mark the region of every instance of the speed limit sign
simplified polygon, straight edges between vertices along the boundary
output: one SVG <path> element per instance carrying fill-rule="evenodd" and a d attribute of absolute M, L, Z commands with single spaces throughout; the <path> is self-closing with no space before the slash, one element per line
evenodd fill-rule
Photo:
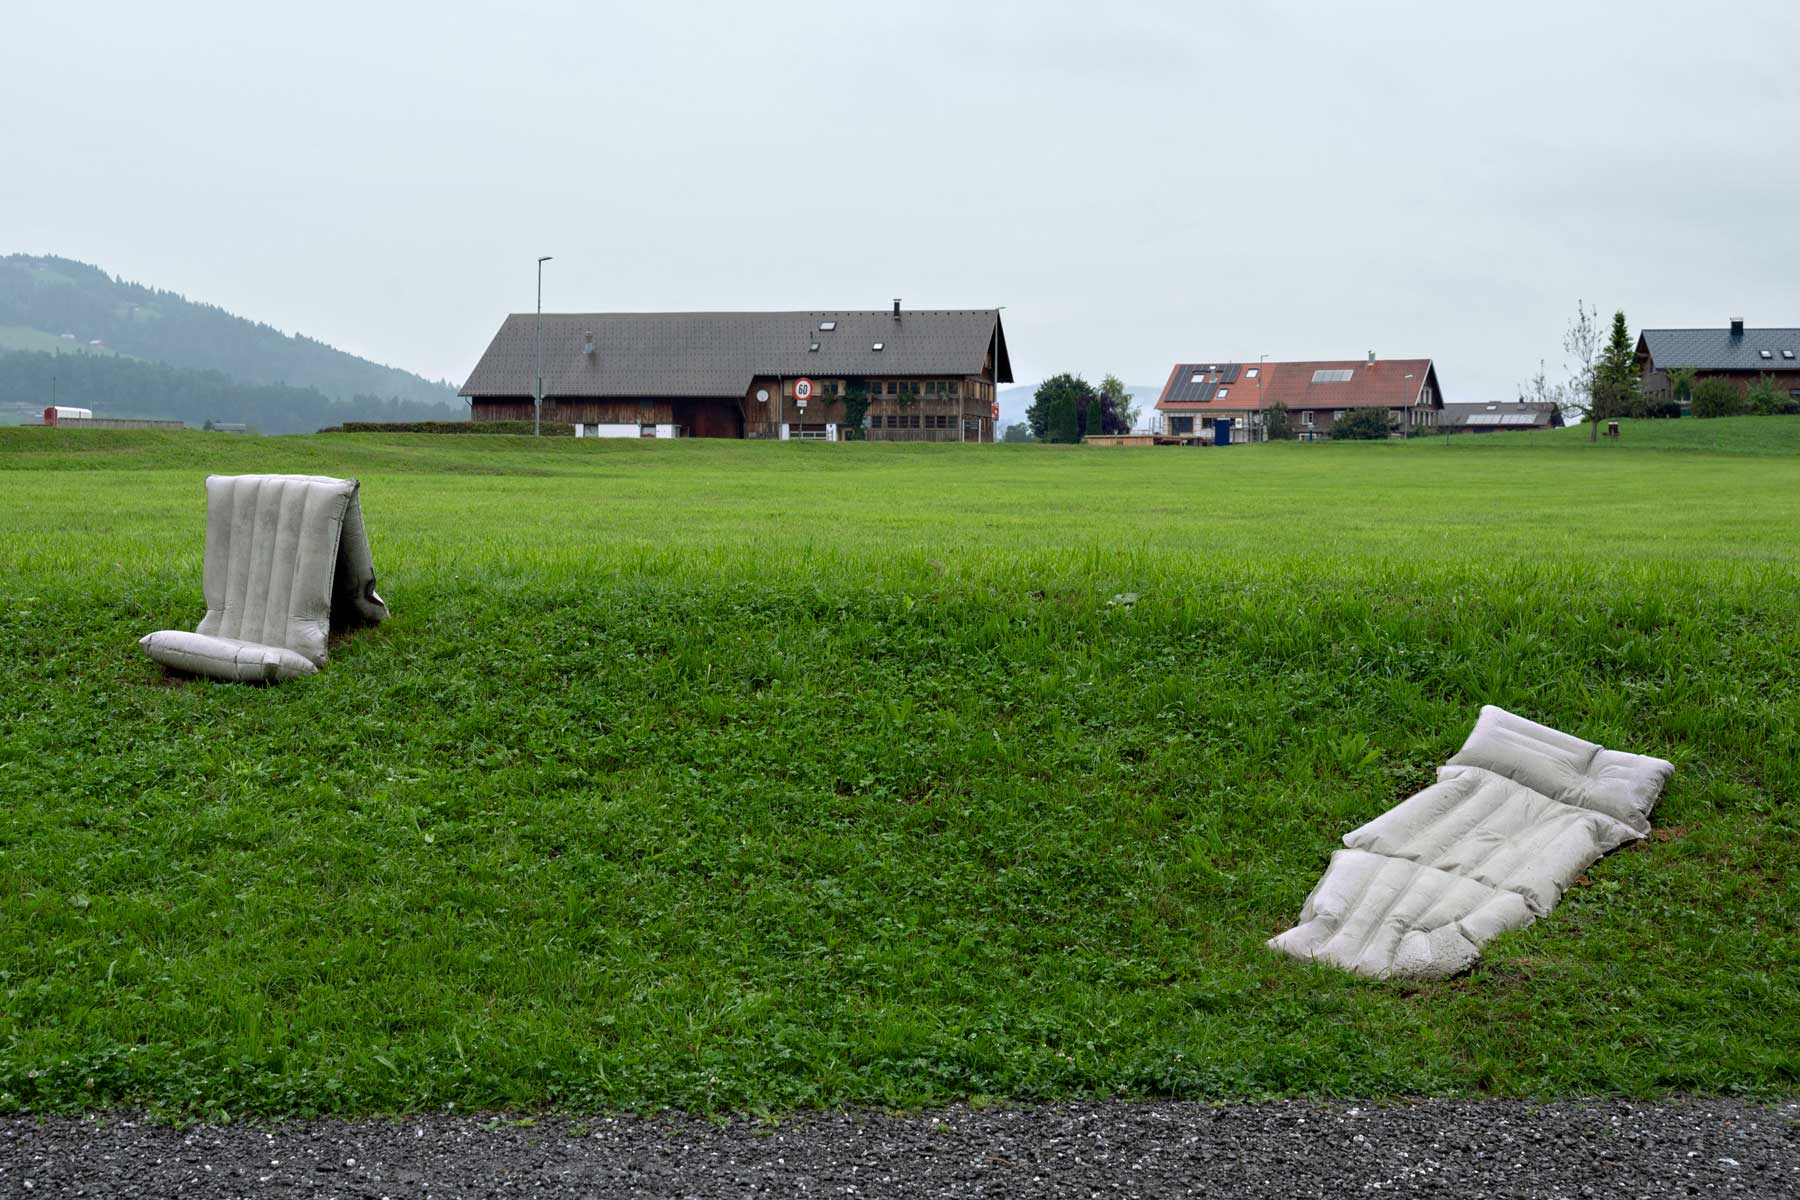
<path fill-rule="evenodd" d="M 797 402 L 802 404 L 811 399 L 814 393 L 814 382 L 807 378 L 800 378 L 795 381 L 794 388 L 794 396 Z"/>

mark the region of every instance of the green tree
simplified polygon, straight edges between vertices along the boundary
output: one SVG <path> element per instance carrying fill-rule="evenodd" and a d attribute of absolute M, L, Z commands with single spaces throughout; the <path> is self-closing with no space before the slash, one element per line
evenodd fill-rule
<path fill-rule="evenodd" d="M 1284 404 L 1277 403 L 1264 413 L 1264 426 L 1268 440 L 1283 440 L 1292 436 L 1292 425 L 1291 416 Z"/>
<path fill-rule="evenodd" d="M 1115 375 L 1107 374 L 1104 378 L 1099 391 L 1103 409 L 1111 409 L 1111 422 L 1123 427 L 1116 430 L 1108 429 L 1104 432 L 1128 432 L 1135 426 L 1139 414 L 1128 388 Z"/>
<path fill-rule="evenodd" d="M 1743 414 L 1745 407 L 1744 395 L 1737 386 L 1726 379 L 1714 376 L 1699 380 L 1693 387 L 1691 409 L 1693 416 L 1701 418 L 1727 417 Z"/>
<path fill-rule="evenodd" d="M 1591 420 L 1598 421 L 1636 414 L 1639 405 L 1640 381 L 1635 360 L 1635 343 L 1630 335 L 1625 314 L 1621 311 L 1615 312 L 1609 336 L 1593 372 Z M 1590 432 L 1597 437 L 1597 428 Z"/>
<path fill-rule="evenodd" d="M 1036 390 L 1025 417 L 1037 441 L 1068 443 L 1079 442 L 1083 432 L 1082 427 L 1089 401 L 1096 397 L 1092 387 L 1081 377 L 1066 372 L 1045 380 Z"/>
<path fill-rule="evenodd" d="M 871 398 L 866 381 L 853 379 L 846 383 L 844 397 L 845 416 L 842 428 L 846 440 L 863 440 L 866 436 L 864 425 Z"/>
<path fill-rule="evenodd" d="M 1691 404 L 1696 375 L 1693 367 L 1677 367 L 1669 370 L 1668 375 L 1671 386 L 1671 398 L 1677 406 L 1677 416 Z"/>
<path fill-rule="evenodd" d="M 1332 440 L 1376 440 L 1389 438 L 1392 428 L 1387 408 L 1359 408 L 1350 410 L 1331 424 L 1331 436 Z"/>
<path fill-rule="evenodd" d="M 1001 440 L 1006 443 L 1024 444 L 1033 443 L 1038 440 L 1029 424 L 1022 422 L 1016 422 L 1006 427 Z"/>
<path fill-rule="evenodd" d="M 1597 442 L 1596 406 L 1595 393 L 1600 354 L 1599 328 L 1597 322 L 1597 308 L 1590 308 L 1578 300 L 1576 317 L 1565 332 L 1563 341 L 1569 380 L 1556 389 L 1566 414 L 1578 415 L 1590 424 L 1590 442 Z"/>

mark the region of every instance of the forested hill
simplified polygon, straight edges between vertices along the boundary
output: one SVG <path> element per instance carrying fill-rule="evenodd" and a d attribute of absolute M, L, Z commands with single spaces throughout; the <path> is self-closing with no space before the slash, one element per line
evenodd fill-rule
<path fill-rule="evenodd" d="M 207 422 L 241 422 L 264 434 L 308 433 L 349 420 L 379 421 L 454 420 L 466 415 L 466 407 L 365 395 L 336 400 L 317 389 L 267 383 L 244 383 L 217 371 L 182 368 L 115 355 L 18 352 L 0 354 L 0 423 L 35 421 L 53 396 L 59 404 L 91 408 L 100 416 L 178 419 L 197 429 Z"/>
<path fill-rule="evenodd" d="M 95 341 L 114 353 L 180 367 L 217 371 L 238 381 L 313 389 L 329 399 L 349 401 L 358 396 L 460 406 L 452 386 L 351 355 L 315 340 L 281 331 L 173 293 L 115 279 L 97 267 L 57 257 L 12 255 L 0 257 L 0 332 L 10 332 L 11 348 L 45 348 L 50 339 L 84 347 Z"/>

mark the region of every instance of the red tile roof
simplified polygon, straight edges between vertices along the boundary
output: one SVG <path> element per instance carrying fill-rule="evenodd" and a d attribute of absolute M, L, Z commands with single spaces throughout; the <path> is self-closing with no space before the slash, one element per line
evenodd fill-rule
<path fill-rule="evenodd" d="M 1280 404 L 1291 410 L 1325 410 L 1369 407 L 1406 408 L 1418 402 L 1420 389 L 1429 381 L 1433 387 L 1433 408 L 1443 403 L 1431 359 L 1344 360 L 1301 362 L 1271 362 L 1232 364 L 1223 360 L 1176 364 L 1156 405 L 1159 410 L 1187 413 L 1265 409 Z M 1237 366 L 1236 378 L 1224 384 L 1228 393 L 1222 400 L 1213 386 L 1207 389 L 1209 400 L 1172 399 L 1183 392 L 1193 395 L 1192 376 L 1202 372 L 1208 386 L 1227 376 L 1233 365 Z M 1339 382 L 1314 382 L 1318 372 L 1349 372 L 1349 379 Z"/>

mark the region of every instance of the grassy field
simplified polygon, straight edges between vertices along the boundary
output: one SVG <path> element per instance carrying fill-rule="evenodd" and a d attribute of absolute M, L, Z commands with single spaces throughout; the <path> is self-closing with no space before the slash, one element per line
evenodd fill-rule
<path fill-rule="evenodd" d="M 83 341 L 62 338 L 58 335 L 23 326 L 0 325 L 0 352 L 13 351 L 30 351 L 66 354 L 88 353 L 110 355 L 116 353 L 108 347 L 91 345 Z"/>
<path fill-rule="evenodd" d="M 1588 447 L 1580 431 L 1412 442 L 1170 451 L 335 436 L 296 439 L 0 429 L 0 1108 L 42 1111 L 130 1104 L 188 1116 L 493 1108 L 754 1110 L 989 1097 L 1749 1093 L 1800 1092 L 1800 420 L 1630 423 L 1620 446 Z M 1293 919 L 1341 834 L 1431 780 L 1485 702 L 1678 765 L 1651 839 L 1603 860 L 1548 919 L 1496 941 L 1472 974 L 1430 985 L 1370 982 L 1275 957 L 1261 943 Z M 272 689 L 167 680 L 133 645 L 137 635 L 199 620 L 203 474 L 254 469 L 357 475 L 392 622 L 342 641 L 320 677 Z"/>

